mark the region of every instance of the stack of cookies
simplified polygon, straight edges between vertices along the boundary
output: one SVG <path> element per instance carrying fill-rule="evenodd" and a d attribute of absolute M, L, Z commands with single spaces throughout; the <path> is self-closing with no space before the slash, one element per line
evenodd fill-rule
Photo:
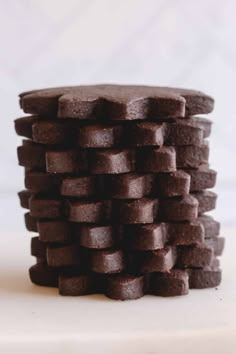
<path fill-rule="evenodd" d="M 189 288 L 204 288 L 217 286 L 221 280 L 218 256 L 223 252 L 224 239 L 219 236 L 220 224 L 205 213 L 214 209 L 217 195 L 208 189 L 214 187 L 217 173 L 208 166 L 209 148 L 207 139 L 211 132 L 211 121 L 195 115 L 210 113 L 213 109 L 213 98 L 194 90 L 141 86 L 95 85 L 38 90 L 20 94 L 21 109 L 32 115 L 16 119 L 15 126 L 17 134 L 26 138 L 18 149 L 19 164 L 25 168 L 25 190 L 19 192 L 21 206 L 29 210 L 25 215 L 26 229 L 38 233 L 31 241 L 31 253 L 36 259 L 36 264 L 29 269 L 31 281 L 38 285 L 58 287 L 61 295 L 81 295 L 97 293 L 104 293 L 110 298 L 123 300 L 140 298 L 145 294 L 172 296 L 188 294 Z"/>

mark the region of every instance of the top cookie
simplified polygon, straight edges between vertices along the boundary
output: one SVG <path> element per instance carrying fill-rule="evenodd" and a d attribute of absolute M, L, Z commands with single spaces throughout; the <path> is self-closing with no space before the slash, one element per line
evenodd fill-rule
<path fill-rule="evenodd" d="M 20 95 L 20 104 L 25 113 L 57 117 L 62 118 L 125 120 L 150 119 L 157 119 L 183 117 L 182 118 L 198 114 L 209 113 L 213 110 L 214 102 L 213 98 L 198 91 L 184 89 L 163 87 L 139 86 L 113 85 L 95 85 L 91 86 L 81 86 L 54 88 L 25 92 Z"/>

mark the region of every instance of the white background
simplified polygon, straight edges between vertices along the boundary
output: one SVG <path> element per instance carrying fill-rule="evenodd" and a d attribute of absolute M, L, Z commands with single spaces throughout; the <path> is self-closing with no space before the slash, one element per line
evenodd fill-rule
<path fill-rule="evenodd" d="M 236 164 L 235 160 L 236 142 L 236 94 L 235 90 L 236 74 L 236 1 L 231 0 L 94 0 L 0 0 L 0 93 L 1 101 L 0 174 L 0 210 L 1 224 L 4 230 L 23 229 L 23 223 L 15 196 L 17 190 L 23 189 L 23 169 L 17 166 L 16 153 L 16 145 L 20 143 L 14 132 L 13 119 L 22 115 L 18 105 L 18 93 L 25 90 L 61 85 L 70 85 L 86 83 L 138 83 L 179 86 L 200 89 L 216 98 L 216 107 L 211 119 L 215 122 L 211 142 L 211 157 L 212 167 L 219 171 L 217 189 L 220 195 L 217 211 L 213 214 L 226 225 L 235 224 L 236 182 Z"/>

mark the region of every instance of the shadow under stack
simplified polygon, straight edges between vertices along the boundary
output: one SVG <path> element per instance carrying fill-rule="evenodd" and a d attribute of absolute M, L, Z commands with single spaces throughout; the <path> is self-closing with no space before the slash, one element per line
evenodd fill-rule
<path fill-rule="evenodd" d="M 219 236 L 220 224 L 205 213 L 214 209 L 216 204 L 216 194 L 208 190 L 215 186 L 216 172 L 208 167 L 209 148 L 207 139 L 211 132 L 211 121 L 198 115 L 210 113 L 213 109 L 213 99 L 203 93 L 191 90 L 142 86 L 96 85 L 47 89 L 27 92 L 20 95 L 20 103 L 24 112 L 33 115 L 15 119 L 15 127 L 17 134 L 26 138 L 18 149 L 19 164 L 25 168 L 25 190 L 19 192 L 21 206 L 29 210 L 25 215 L 26 228 L 39 234 L 31 239 L 31 253 L 36 259 L 36 264 L 29 269 L 31 281 L 37 285 L 58 287 L 60 294 L 73 296 L 97 293 L 103 293 L 111 298 L 123 300 L 140 298 L 145 294 L 164 296 L 186 295 L 191 288 L 205 288 L 218 286 L 222 278 L 218 257 L 223 251 L 224 239 Z"/>

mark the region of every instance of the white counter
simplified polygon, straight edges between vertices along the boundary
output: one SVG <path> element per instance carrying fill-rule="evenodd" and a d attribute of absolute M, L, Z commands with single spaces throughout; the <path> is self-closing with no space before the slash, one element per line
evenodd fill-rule
<path fill-rule="evenodd" d="M 236 259 L 236 236 L 232 230 L 224 233 L 227 237 L 226 249 L 222 261 L 224 271 L 222 284 L 218 289 L 200 290 L 192 290 L 188 296 L 172 298 L 163 298 L 150 296 L 134 301 L 118 302 L 99 295 L 73 298 L 57 296 L 57 289 L 49 289 L 32 285 L 28 279 L 27 270 L 34 260 L 29 255 L 30 234 L 1 234 L 0 241 L 0 353 L 33 354 L 79 354 L 180 354 L 184 353 L 195 354 L 236 354 L 236 287 L 235 283 Z"/>

